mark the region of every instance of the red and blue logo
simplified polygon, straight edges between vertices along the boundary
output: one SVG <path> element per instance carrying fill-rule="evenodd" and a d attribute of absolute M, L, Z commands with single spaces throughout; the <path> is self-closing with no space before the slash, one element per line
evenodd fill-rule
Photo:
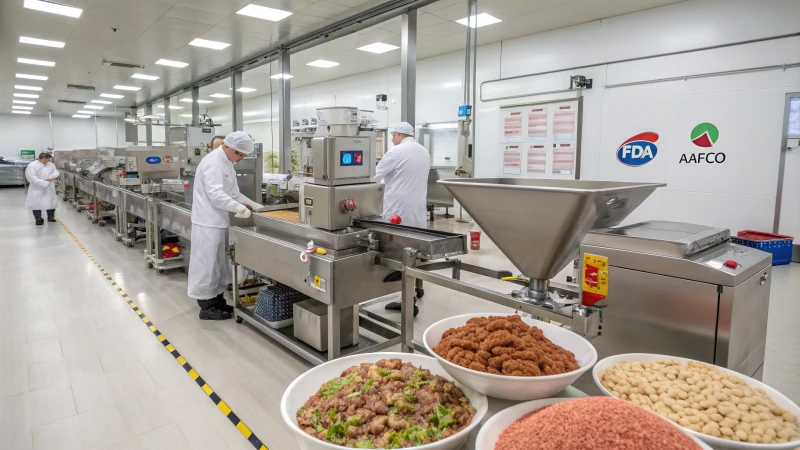
<path fill-rule="evenodd" d="M 633 167 L 643 166 L 653 160 L 657 154 L 658 150 L 656 142 L 660 136 L 654 132 L 645 132 L 636 135 L 630 138 L 621 144 L 617 151 L 617 158 L 622 164 Z"/>

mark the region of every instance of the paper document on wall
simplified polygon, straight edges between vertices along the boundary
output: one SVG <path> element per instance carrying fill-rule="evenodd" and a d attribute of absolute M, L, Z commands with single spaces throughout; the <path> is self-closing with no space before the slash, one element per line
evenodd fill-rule
<path fill-rule="evenodd" d="M 528 141 L 544 141 L 547 137 L 547 109 L 543 106 L 536 107 L 527 108 L 527 113 Z"/>
<path fill-rule="evenodd" d="M 570 175 L 573 173 L 575 165 L 575 146 L 571 143 L 560 143 L 556 144 L 553 144 L 553 154 L 552 173 L 559 175 Z"/>
<path fill-rule="evenodd" d="M 503 154 L 503 173 L 511 175 L 521 175 L 521 162 L 520 145 L 506 145 Z"/>
<path fill-rule="evenodd" d="M 553 116 L 553 134 L 555 140 L 573 140 L 576 138 L 577 118 L 576 107 L 573 105 L 559 105 Z"/>
<path fill-rule="evenodd" d="M 522 138 L 522 111 L 518 109 L 505 110 L 504 119 L 504 137 L 506 142 L 521 142 Z"/>
<path fill-rule="evenodd" d="M 529 146 L 527 157 L 527 174 L 543 175 L 546 173 L 547 155 L 544 144 L 533 144 Z"/>

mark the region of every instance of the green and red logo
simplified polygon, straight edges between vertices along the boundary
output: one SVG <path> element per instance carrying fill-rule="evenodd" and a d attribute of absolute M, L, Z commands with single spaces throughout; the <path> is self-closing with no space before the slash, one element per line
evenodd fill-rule
<path fill-rule="evenodd" d="M 695 126 L 691 133 L 691 140 L 694 145 L 704 148 L 709 148 L 714 146 L 719 137 L 719 129 L 713 124 L 705 122 Z"/>

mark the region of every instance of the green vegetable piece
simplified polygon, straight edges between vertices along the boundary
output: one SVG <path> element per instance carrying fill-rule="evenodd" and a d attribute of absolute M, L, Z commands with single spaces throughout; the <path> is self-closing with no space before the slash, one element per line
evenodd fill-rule
<path fill-rule="evenodd" d="M 380 369 L 380 367 L 377 371 L 378 375 L 382 377 L 386 377 L 386 376 L 390 375 L 391 372 L 388 370 Z"/>
<path fill-rule="evenodd" d="M 351 384 L 353 382 L 355 374 L 352 373 L 342 378 L 337 378 L 330 381 L 321 389 L 320 393 L 322 398 L 326 398 L 331 396 L 346 386 Z"/>
<path fill-rule="evenodd" d="M 357 391 L 352 393 L 351 393 L 346 396 L 348 398 L 360 397 L 362 393 L 361 391 Z"/>
<path fill-rule="evenodd" d="M 313 411 L 311 418 L 312 422 L 312 423 L 317 424 L 319 423 L 320 417 L 320 412 L 318 409 Z"/>
<path fill-rule="evenodd" d="M 452 424 L 456 423 L 452 416 L 452 411 L 446 408 L 440 404 L 435 404 L 433 412 L 429 417 L 431 421 L 439 430 L 443 430 Z"/>
<path fill-rule="evenodd" d="M 417 400 L 416 391 L 417 390 L 412 387 L 408 387 L 403 390 L 403 397 L 409 402 L 414 402 Z"/>
<path fill-rule="evenodd" d="M 429 381 L 425 381 L 417 379 L 413 379 L 408 381 L 407 380 L 407 385 L 412 387 L 416 389 L 419 389 L 426 385 L 430 383 Z"/>
<path fill-rule="evenodd" d="M 369 449 L 373 449 L 375 448 L 373 443 L 372 440 L 363 440 L 361 441 L 360 441 L 355 444 L 355 448 Z"/>
<path fill-rule="evenodd" d="M 373 380 L 371 379 L 364 384 L 362 388 L 362 392 L 366 392 L 370 390 L 368 389 L 371 389 L 373 385 Z"/>
<path fill-rule="evenodd" d="M 419 378 L 424 380 L 428 377 L 427 376 L 425 372 L 421 370 L 416 370 L 412 375 L 413 378 Z"/>
<path fill-rule="evenodd" d="M 362 423 L 360 415 L 356 414 L 349 418 L 345 423 L 346 426 L 360 426 Z"/>
<path fill-rule="evenodd" d="M 336 420 L 337 412 L 337 410 L 333 408 L 332 408 L 328 410 L 328 417 L 330 420 L 332 422 Z"/>
<path fill-rule="evenodd" d="M 315 428 L 318 433 L 325 431 L 325 428 L 322 426 L 318 424 L 314 426 L 316 427 Z"/>
<path fill-rule="evenodd" d="M 297 416 L 301 415 L 306 408 L 305 405 L 297 409 L 296 414 Z"/>
<path fill-rule="evenodd" d="M 339 444 L 343 444 L 347 441 L 346 434 L 346 428 L 345 424 L 339 423 L 333 425 L 327 430 L 326 435 L 326 439 L 334 443 Z"/>

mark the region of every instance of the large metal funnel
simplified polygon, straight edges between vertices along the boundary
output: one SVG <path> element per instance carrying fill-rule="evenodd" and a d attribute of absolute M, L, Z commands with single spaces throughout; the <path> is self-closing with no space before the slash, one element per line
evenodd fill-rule
<path fill-rule="evenodd" d="M 657 188 L 666 184 L 570 180 L 550 180 L 510 178 L 478 179 L 457 178 L 440 181 L 482 229 L 521 272 L 532 279 L 549 280 L 562 270 L 570 259 L 576 256 L 579 245 L 584 237 L 590 230 L 618 225 Z"/>

